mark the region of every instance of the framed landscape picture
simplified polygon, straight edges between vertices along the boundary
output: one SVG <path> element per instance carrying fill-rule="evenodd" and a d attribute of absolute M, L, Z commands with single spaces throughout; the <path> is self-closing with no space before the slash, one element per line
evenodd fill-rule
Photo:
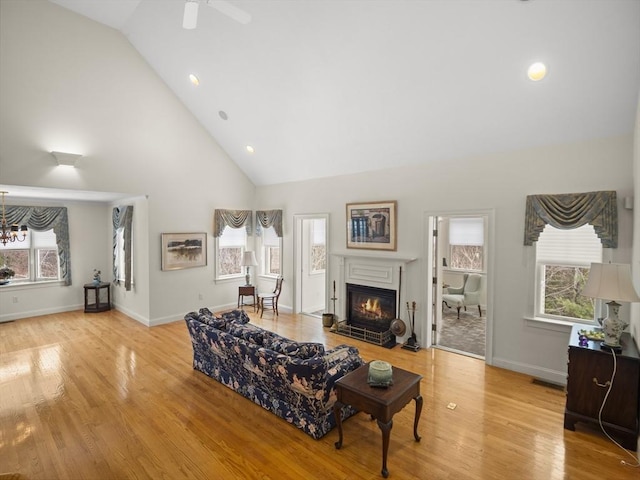
<path fill-rule="evenodd" d="M 347 232 L 347 248 L 396 251 L 396 236 L 397 228 L 396 213 L 397 201 L 386 201 L 385 202 L 353 203 L 346 205 Z"/>
<path fill-rule="evenodd" d="M 162 270 L 173 270 L 196 267 L 207 266 L 207 233 L 162 233 L 162 243 L 161 247 L 162 257 Z"/>

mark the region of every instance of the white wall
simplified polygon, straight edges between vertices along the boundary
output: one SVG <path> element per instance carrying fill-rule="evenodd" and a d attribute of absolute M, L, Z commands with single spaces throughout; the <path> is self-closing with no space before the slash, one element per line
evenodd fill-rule
<path fill-rule="evenodd" d="M 532 247 L 523 247 L 525 202 L 528 194 L 585 192 L 599 190 L 617 190 L 619 202 L 632 193 L 632 135 L 576 144 L 555 146 L 440 162 L 435 164 L 257 188 L 256 204 L 279 205 L 285 211 L 284 264 L 285 279 L 293 276 L 289 253 L 292 249 L 291 223 L 294 214 L 321 212 L 330 212 L 330 248 L 333 252 L 346 250 L 345 203 L 384 200 L 398 200 L 398 257 L 420 259 L 409 264 L 406 271 L 406 301 L 418 300 L 417 331 L 424 326 L 424 306 L 420 304 L 428 285 L 423 270 L 426 249 L 423 220 L 425 212 L 465 212 L 485 209 L 495 211 L 494 271 L 493 312 L 493 364 L 535 375 L 552 381 L 563 382 L 566 376 L 566 354 L 568 335 L 566 328 L 559 331 L 536 328 L 525 321 L 528 291 L 528 257 Z M 631 256 L 632 213 L 619 206 L 619 247 L 614 254 L 614 261 L 629 263 Z M 332 257 L 328 281 L 334 280 L 339 269 Z M 290 304 L 291 289 L 283 292 L 283 304 Z"/>
<path fill-rule="evenodd" d="M 0 2 L 0 174 L 1 184 L 115 192 L 148 198 L 135 206 L 134 217 L 136 224 L 134 290 L 129 292 L 116 291 L 114 296 L 119 307 L 143 323 L 154 324 L 181 319 L 186 312 L 198 307 L 225 304 L 237 296 L 237 283 L 214 284 L 212 224 L 214 208 L 252 208 L 255 190 L 253 185 L 178 100 L 120 33 L 46 1 L 4 1 Z M 162 232 L 208 232 L 208 263 L 207 267 L 161 272 L 160 236 Z M 48 153 L 52 150 L 83 154 L 78 166 L 74 171 L 61 171 Z M 105 239 L 92 244 L 105 244 L 104 263 L 110 258 L 111 230 L 104 226 L 110 223 L 111 209 L 108 205 L 97 224 Z M 81 288 L 87 277 L 80 274 L 74 280 L 71 297 L 60 301 L 68 306 L 79 305 Z M 96 261 L 86 260 L 87 267 L 93 268 Z M 33 309 L 20 309 L 24 314 Z"/>

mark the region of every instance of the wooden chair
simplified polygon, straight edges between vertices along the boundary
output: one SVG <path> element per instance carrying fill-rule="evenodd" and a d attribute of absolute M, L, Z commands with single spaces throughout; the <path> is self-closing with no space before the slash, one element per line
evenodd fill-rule
<path fill-rule="evenodd" d="M 264 312 L 265 305 L 272 308 L 276 316 L 278 316 L 278 299 L 280 295 L 282 286 L 283 278 L 284 277 L 280 276 L 276 279 L 276 283 L 274 291 L 269 293 L 258 293 L 258 309 L 260 312 L 260 317 L 261 319 Z"/>

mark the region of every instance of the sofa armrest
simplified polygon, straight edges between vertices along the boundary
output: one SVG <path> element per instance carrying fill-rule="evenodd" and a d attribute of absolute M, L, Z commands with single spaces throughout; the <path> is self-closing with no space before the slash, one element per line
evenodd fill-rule
<path fill-rule="evenodd" d="M 447 293 L 449 294 L 453 294 L 462 295 L 464 290 L 464 287 L 447 287 Z"/>

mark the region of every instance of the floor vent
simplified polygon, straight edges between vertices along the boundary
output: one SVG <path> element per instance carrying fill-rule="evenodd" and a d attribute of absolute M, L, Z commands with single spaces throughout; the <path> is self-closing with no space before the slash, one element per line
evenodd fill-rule
<path fill-rule="evenodd" d="M 536 378 L 535 377 L 532 381 L 533 384 L 541 386 L 558 390 L 564 391 L 565 388 L 564 385 L 557 384 Z"/>

